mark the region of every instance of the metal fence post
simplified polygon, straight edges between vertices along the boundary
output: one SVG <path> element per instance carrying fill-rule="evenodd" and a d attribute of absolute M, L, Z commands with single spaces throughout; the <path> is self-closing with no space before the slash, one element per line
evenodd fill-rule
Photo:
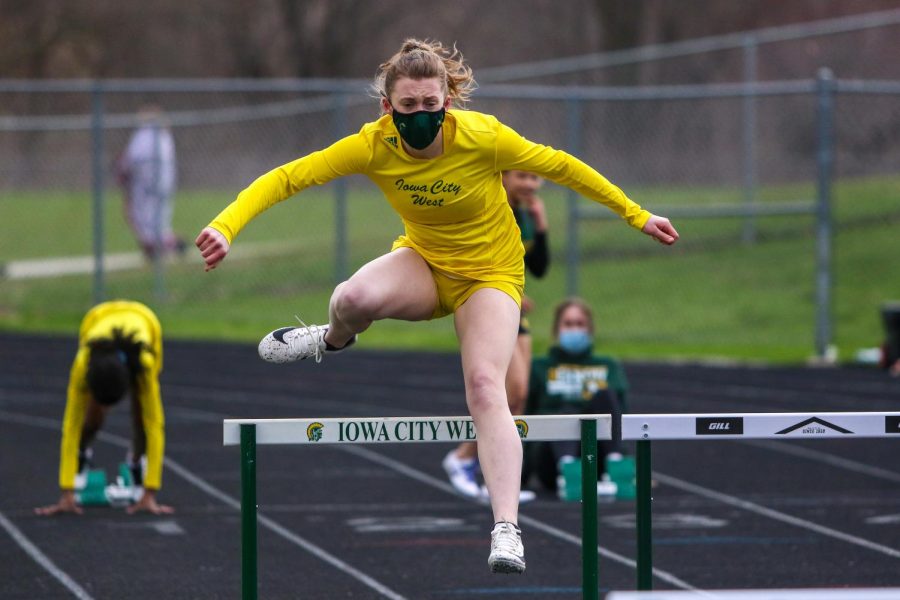
<path fill-rule="evenodd" d="M 833 227 L 831 211 L 831 191 L 834 156 L 834 79 L 830 68 L 821 68 L 817 75 L 817 201 L 816 224 L 816 305 L 815 344 L 816 353 L 819 358 L 826 359 L 832 342 L 831 300 L 832 288 L 832 261 Z"/>
<path fill-rule="evenodd" d="M 334 188 L 335 210 L 335 254 L 334 275 L 335 285 L 342 282 L 348 277 L 348 250 L 347 227 L 347 184 L 345 178 L 339 178 L 332 182 Z M 333 113 L 333 126 L 335 139 L 343 137 L 347 134 L 348 111 L 349 107 L 347 94 L 339 93 L 335 95 L 335 107 Z"/>
<path fill-rule="evenodd" d="M 104 146 L 104 91 L 102 82 L 95 80 L 91 92 L 91 125 L 92 191 L 93 205 L 92 209 L 94 270 L 92 299 L 94 305 L 101 303 L 105 298 L 104 265 L 104 189 L 105 185 Z"/>
<path fill-rule="evenodd" d="M 579 287 L 578 277 L 579 259 L 578 222 L 578 193 L 569 188 L 567 192 L 567 239 L 566 262 L 566 293 L 570 296 L 577 296 Z M 582 129 L 582 104 L 579 98 L 570 98 L 566 100 L 567 110 L 567 151 L 576 156 L 581 153 Z"/>
<path fill-rule="evenodd" d="M 599 599 L 598 555 L 597 476 L 598 460 L 597 423 L 596 419 L 581 419 L 582 511 L 582 551 L 583 599 L 588 600 L 595 600 Z"/>
<path fill-rule="evenodd" d="M 756 203 L 757 181 L 756 131 L 757 125 L 757 99 L 755 94 L 750 93 L 752 87 L 758 80 L 758 42 L 754 35 L 746 35 L 743 41 L 743 69 L 744 81 L 746 89 L 742 101 L 743 183 L 743 200 L 746 207 L 751 208 Z M 744 221 L 742 236 L 742 241 L 746 244 L 753 244 L 756 240 L 756 220 L 754 216 L 747 216 Z"/>
<path fill-rule="evenodd" d="M 242 600 L 256 600 L 258 592 L 257 579 L 257 512 L 256 489 L 256 424 L 240 424 L 241 480 L 241 562 Z"/>

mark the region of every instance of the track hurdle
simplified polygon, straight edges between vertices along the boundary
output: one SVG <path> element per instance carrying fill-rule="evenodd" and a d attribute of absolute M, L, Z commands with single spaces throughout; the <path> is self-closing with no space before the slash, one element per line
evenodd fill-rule
<path fill-rule="evenodd" d="M 623 415 L 621 426 L 622 440 L 636 440 L 636 473 L 637 483 L 636 508 L 637 530 L 637 590 L 652 590 L 651 440 L 720 440 L 765 439 L 791 440 L 867 438 L 893 438 L 900 441 L 900 412 L 824 412 L 820 413 L 643 414 Z"/>
<path fill-rule="evenodd" d="M 257 571 L 257 556 L 256 447 L 260 444 L 318 445 L 335 444 L 409 443 L 478 441 L 472 417 L 433 417 L 416 417 L 264 419 L 226 419 L 223 424 L 223 445 L 240 445 L 241 469 L 241 529 L 242 599 L 256 600 L 258 592 Z M 516 416 L 515 422 L 520 438 L 525 442 L 569 440 L 580 440 L 582 460 L 582 498 L 592 491 L 592 501 L 582 502 L 582 577 L 583 599 L 599 600 L 599 588 L 597 533 L 597 440 L 612 440 L 612 424 L 610 415 L 588 414 L 584 415 Z"/>

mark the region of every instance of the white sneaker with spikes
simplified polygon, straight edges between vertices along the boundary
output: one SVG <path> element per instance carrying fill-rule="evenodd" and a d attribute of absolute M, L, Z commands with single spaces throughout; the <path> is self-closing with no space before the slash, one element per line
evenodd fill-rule
<path fill-rule="evenodd" d="M 337 349 L 333 348 L 326 343 L 324 338 L 328 330 L 328 326 L 307 325 L 301 321 L 301 327 L 283 327 L 275 330 L 266 335 L 259 343 L 258 350 L 259 356 L 265 361 L 275 363 L 286 363 L 313 357 L 317 363 L 321 361 L 325 352 L 331 354 L 340 352 L 353 344 L 357 340 L 355 335 L 344 347 Z"/>
<path fill-rule="evenodd" d="M 496 523 L 491 533 L 491 550 L 488 561 L 492 573 L 520 574 L 525 572 L 526 565 L 524 558 L 524 549 L 521 537 L 521 531 L 516 525 L 505 521 Z"/>

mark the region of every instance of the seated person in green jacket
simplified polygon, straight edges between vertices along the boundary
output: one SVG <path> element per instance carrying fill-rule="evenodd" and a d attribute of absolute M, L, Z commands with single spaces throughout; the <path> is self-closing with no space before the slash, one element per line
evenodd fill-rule
<path fill-rule="evenodd" d="M 556 306 L 552 331 L 555 342 L 546 356 L 533 359 L 530 375 L 526 414 L 570 414 L 589 413 L 612 414 L 614 419 L 626 409 L 628 385 L 623 366 L 613 357 L 594 354 L 593 347 L 595 329 L 591 309 L 582 299 L 570 298 Z M 531 444 L 525 449 L 531 451 L 523 468 L 523 482 L 534 472 L 544 487 L 556 491 L 561 464 L 580 457 L 580 441 L 560 441 Z M 599 441 L 598 446 L 598 476 L 602 477 L 605 469 L 605 455 L 620 452 L 620 448 L 612 441 Z"/>

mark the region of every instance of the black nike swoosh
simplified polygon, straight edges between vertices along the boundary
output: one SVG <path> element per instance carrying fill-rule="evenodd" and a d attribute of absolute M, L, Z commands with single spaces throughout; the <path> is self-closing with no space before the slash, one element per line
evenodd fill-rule
<path fill-rule="evenodd" d="M 284 344 L 287 344 L 283 338 L 284 334 L 289 331 L 296 329 L 295 327 L 283 327 L 272 332 L 272 335 L 275 339 Z"/>

